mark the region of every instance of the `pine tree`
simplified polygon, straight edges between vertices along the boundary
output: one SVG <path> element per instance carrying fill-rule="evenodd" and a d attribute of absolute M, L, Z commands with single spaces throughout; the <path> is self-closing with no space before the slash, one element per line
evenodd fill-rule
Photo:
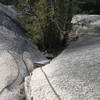
<path fill-rule="evenodd" d="M 26 15 L 22 18 L 26 29 L 27 29 L 28 33 L 36 44 L 37 44 L 43 48 L 48 50 L 53 49 L 53 50 L 56 49 L 61 48 L 58 46 L 61 46 L 61 42 L 65 35 L 67 36 L 66 40 L 67 39 L 68 40 L 68 33 L 69 35 L 72 28 L 71 22 L 72 18 L 76 11 L 74 10 L 77 8 L 77 4 L 76 0 L 33 0 L 21 0 L 19 5 L 16 7 L 19 9 L 23 9 Z"/>

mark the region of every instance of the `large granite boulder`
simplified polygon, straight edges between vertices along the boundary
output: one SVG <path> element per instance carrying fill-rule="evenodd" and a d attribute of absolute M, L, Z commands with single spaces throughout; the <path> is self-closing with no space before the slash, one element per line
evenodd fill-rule
<path fill-rule="evenodd" d="M 80 36 L 78 40 L 75 43 L 75 41 L 69 45 L 69 47 L 63 51 L 60 55 L 51 61 L 50 64 L 47 65 L 40 68 L 35 69 L 30 76 L 25 79 L 25 88 L 27 99 L 28 100 L 100 100 L 100 29 L 100 16 L 92 16 L 86 15 L 88 16 L 84 19 L 87 20 L 90 18 L 91 21 L 92 19 L 92 23 L 89 24 L 89 28 L 85 29 L 84 26 L 82 30 L 85 30 L 86 33 Z M 93 30 L 93 26 L 95 30 L 94 32 Z M 91 27 L 91 31 L 90 29 Z"/>
<path fill-rule="evenodd" d="M 83 35 L 94 35 L 95 32 L 95 35 L 98 35 L 100 31 L 100 26 L 99 28 L 100 22 L 100 15 L 75 15 L 72 19 L 73 28 L 73 32 L 74 34 L 72 35 L 75 35 L 76 32 L 76 35 L 80 35 L 78 36 Z"/>
<path fill-rule="evenodd" d="M 22 100 L 25 96 L 23 90 L 24 89 L 23 86 L 24 79 L 34 68 L 34 62 L 40 61 L 44 59 L 45 59 L 36 46 L 32 44 L 31 40 L 25 35 L 26 31 L 21 27 L 20 22 L 20 21 L 17 16 L 19 16 L 18 15 L 14 9 L 10 6 L 7 7 L 2 4 L 0 4 L 0 100 Z"/>

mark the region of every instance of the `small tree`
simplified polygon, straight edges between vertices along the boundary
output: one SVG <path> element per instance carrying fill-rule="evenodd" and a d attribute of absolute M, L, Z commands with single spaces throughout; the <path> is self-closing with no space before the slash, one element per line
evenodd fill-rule
<path fill-rule="evenodd" d="M 71 29 L 72 29 L 71 21 L 74 13 L 73 12 L 73 5 L 75 8 L 75 4 L 76 0 L 33 0 L 22 0 L 19 5 L 18 8 L 19 9 L 24 8 L 24 11 L 26 15 L 22 18 L 26 29 L 28 30 L 28 32 L 35 43 L 37 44 L 48 51 L 51 49 L 51 50 L 55 50 L 61 47 L 61 42 L 64 38 L 65 34 L 67 38 L 68 41 L 68 34 L 69 34 Z"/>

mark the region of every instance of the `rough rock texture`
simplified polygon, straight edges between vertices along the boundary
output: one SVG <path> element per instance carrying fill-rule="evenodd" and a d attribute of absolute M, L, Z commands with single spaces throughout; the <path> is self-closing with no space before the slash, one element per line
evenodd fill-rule
<path fill-rule="evenodd" d="M 77 35 L 76 36 L 91 35 L 98 35 L 96 36 L 100 35 L 99 31 L 100 33 L 100 26 L 99 28 L 100 24 L 100 15 L 75 15 L 72 20 L 73 26 L 73 31 L 71 35 L 73 36 Z"/>
<path fill-rule="evenodd" d="M 29 79 L 29 77 L 26 78 L 26 80 L 30 80 L 32 81 L 29 83 L 25 83 L 26 87 L 25 88 L 26 92 L 29 91 L 30 93 L 30 91 L 27 85 L 30 84 L 32 86 L 31 90 L 32 90 L 30 94 L 31 95 L 28 95 L 26 94 L 27 99 L 32 100 L 33 97 L 33 100 L 58 100 L 56 95 L 54 93 L 50 86 L 50 85 L 47 80 L 41 69 L 41 68 L 34 70 L 33 74 L 31 78 L 32 79 Z"/>
<path fill-rule="evenodd" d="M 90 28 L 86 30 L 87 33 L 81 36 L 78 41 L 77 41 L 73 43 L 66 49 L 56 58 L 51 61 L 51 63 L 41 68 L 34 70 L 30 76 L 26 78 L 26 82 L 25 86 L 27 87 L 26 92 L 27 96 L 32 98 L 34 99 L 27 98 L 27 100 L 96 100 L 100 100 L 100 37 L 99 35 L 100 31 L 95 29 L 98 27 L 99 30 L 100 28 L 100 18 L 95 18 L 97 16 L 94 16 L 95 19 L 96 20 L 92 19 L 92 24 L 96 31 L 97 31 L 98 35 L 93 32 Z M 91 20 L 91 16 L 88 15 L 88 19 L 90 18 Z M 58 99 L 55 99 L 54 94 L 57 98 Z M 47 85 L 47 81 L 49 85 L 48 87 Z M 47 86 L 47 89 L 45 89 L 45 86 Z M 42 77 L 44 76 L 45 78 Z M 92 31 L 92 35 L 91 33 Z M 52 88 L 52 92 L 51 90 Z"/>
<path fill-rule="evenodd" d="M 45 59 L 36 46 L 32 44 L 31 40 L 25 35 L 25 31 L 21 26 L 19 22 L 19 19 L 17 18 L 17 14 L 15 10 L 11 8 L 11 6 L 8 7 L 3 5 L 4 4 L 0 4 L 0 100 L 22 100 L 24 97 L 25 96 L 23 90 L 23 83 L 25 76 L 27 76 L 34 68 L 33 63 L 37 61 L 41 61 L 41 60 Z"/>

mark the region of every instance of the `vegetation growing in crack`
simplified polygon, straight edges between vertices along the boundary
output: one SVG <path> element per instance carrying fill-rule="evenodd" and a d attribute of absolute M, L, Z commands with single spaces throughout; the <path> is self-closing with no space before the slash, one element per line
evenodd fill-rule
<path fill-rule="evenodd" d="M 47 52 L 57 51 L 60 48 L 64 47 L 67 42 L 68 42 L 69 38 L 69 34 L 71 34 L 72 25 L 71 22 L 73 15 L 77 14 L 78 13 L 95 13 L 100 14 L 99 9 L 97 9 L 100 5 L 99 0 L 83 0 L 85 1 L 77 0 L 1 0 L 2 3 L 7 4 L 14 4 L 19 12 L 23 13 L 21 17 L 23 25 L 27 31 L 29 36 L 30 36 L 34 43 L 36 43 L 41 50 L 47 50 Z"/>

